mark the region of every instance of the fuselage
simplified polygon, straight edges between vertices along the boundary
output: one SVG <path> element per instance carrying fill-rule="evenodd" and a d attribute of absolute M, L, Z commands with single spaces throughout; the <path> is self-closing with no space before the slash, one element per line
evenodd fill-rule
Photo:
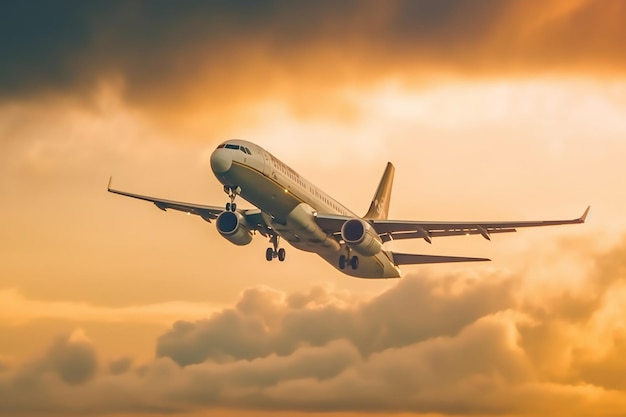
<path fill-rule="evenodd" d="M 310 182 L 303 178 L 294 170 L 264 149 L 253 143 L 241 140 L 229 140 L 219 145 L 211 155 L 211 165 L 214 175 L 222 184 L 240 188 L 240 196 L 261 210 L 265 222 L 284 240 L 297 249 L 316 253 L 335 268 L 339 270 L 339 258 L 350 254 L 350 248 L 334 236 L 330 236 L 321 230 L 315 221 L 316 214 L 340 215 L 358 219 L 358 216 Z M 400 270 L 393 262 L 389 252 L 383 250 L 372 256 L 359 255 L 359 266 L 355 269 L 341 269 L 342 273 L 361 278 L 400 277 Z"/>

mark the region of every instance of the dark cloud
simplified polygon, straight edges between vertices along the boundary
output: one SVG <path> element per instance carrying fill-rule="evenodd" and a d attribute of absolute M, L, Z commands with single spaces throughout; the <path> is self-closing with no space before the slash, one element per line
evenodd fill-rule
<path fill-rule="evenodd" d="M 278 94 L 286 100 L 292 100 L 339 86 L 373 82 L 391 76 L 409 79 L 442 71 L 464 76 L 558 72 L 585 74 L 599 70 L 623 74 L 626 67 L 626 55 L 622 47 L 626 36 L 626 5 L 619 0 L 583 1 L 578 5 L 565 1 L 555 1 L 548 4 L 519 1 L 480 0 L 473 2 L 446 0 L 316 2 L 270 1 L 188 1 L 175 3 L 164 1 L 57 2 L 50 4 L 29 0 L 21 2 L 4 2 L 0 7 L 0 95 L 5 99 L 36 95 L 46 92 L 87 94 L 104 82 L 121 82 L 124 97 L 130 102 L 145 108 L 166 108 L 171 111 L 180 106 L 203 105 L 224 108 L 225 104 Z"/>
<path fill-rule="evenodd" d="M 46 361 L 53 371 L 57 373 L 64 382 L 71 385 L 77 385 L 82 384 L 88 381 L 94 376 L 97 369 L 97 358 L 94 348 L 90 343 L 83 341 L 74 341 L 64 338 L 60 338 L 51 348 L 47 354 Z"/>
<path fill-rule="evenodd" d="M 95 348 L 91 343 L 70 335 L 64 335 L 57 338 L 42 356 L 14 369 L 13 373 L 0 373 L 0 414 L 29 413 L 46 414 L 54 410 L 54 406 L 59 400 L 66 401 L 68 398 L 62 396 L 57 398 L 58 389 L 79 389 L 95 377 L 97 371 L 98 363 Z M 70 403 L 62 409 L 68 410 L 72 408 Z"/>
<path fill-rule="evenodd" d="M 71 385 L 80 385 L 85 383 L 95 376 L 98 364 L 97 357 L 94 346 L 90 343 L 84 340 L 73 340 L 69 335 L 58 337 L 55 342 L 51 345 L 42 358 L 34 361 L 23 368 L 17 375 L 17 379 L 25 382 L 38 380 L 42 374 L 55 374 L 63 383 Z"/>
<path fill-rule="evenodd" d="M 0 7 L 0 90 L 5 98 L 15 94 L 28 94 L 50 89 L 71 89 L 84 80 L 83 68 L 76 65 L 81 56 L 87 54 L 93 43 L 91 23 L 88 17 L 93 13 L 97 14 L 97 8 L 84 2 L 72 2 L 44 3 L 29 0 L 22 2 L 13 2 L 3 3 Z"/>
<path fill-rule="evenodd" d="M 130 370 L 133 362 L 133 359 L 129 357 L 125 357 L 109 362 L 109 372 L 114 375 L 122 374 Z"/>

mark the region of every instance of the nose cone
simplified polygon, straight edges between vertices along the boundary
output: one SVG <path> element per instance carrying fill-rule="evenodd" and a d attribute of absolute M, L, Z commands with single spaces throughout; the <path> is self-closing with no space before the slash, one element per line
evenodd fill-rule
<path fill-rule="evenodd" d="M 229 151 L 221 148 L 215 150 L 212 154 L 210 158 L 210 162 L 213 172 L 217 174 L 221 174 L 225 173 L 230 170 L 232 163 L 232 158 Z"/>

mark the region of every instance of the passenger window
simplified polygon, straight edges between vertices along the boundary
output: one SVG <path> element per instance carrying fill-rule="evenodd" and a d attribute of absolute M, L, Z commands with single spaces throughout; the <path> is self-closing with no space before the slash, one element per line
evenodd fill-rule
<path fill-rule="evenodd" d="M 250 150 L 246 147 L 245 149 L 248 154 L 251 155 L 252 154 Z"/>
<path fill-rule="evenodd" d="M 242 151 L 245 155 L 246 153 L 246 152 L 243 146 L 241 148 L 240 146 L 241 153 Z"/>

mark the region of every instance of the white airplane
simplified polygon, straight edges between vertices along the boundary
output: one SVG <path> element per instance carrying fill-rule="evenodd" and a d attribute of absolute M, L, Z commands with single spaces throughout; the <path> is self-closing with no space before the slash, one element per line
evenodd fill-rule
<path fill-rule="evenodd" d="M 297 249 L 317 254 L 341 272 L 354 277 L 367 278 L 395 278 L 401 276 L 400 265 L 476 261 L 490 261 L 485 258 L 461 257 L 398 253 L 384 249 L 383 243 L 391 240 L 421 238 L 430 244 L 433 237 L 479 234 L 489 241 L 491 234 L 513 232 L 518 228 L 583 223 L 589 211 L 589 206 L 580 217 L 572 220 L 471 222 L 400 221 L 387 219 L 395 167 L 388 163 L 366 214 L 362 217 L 353 213 L 264 149 L 253 143 L 241 140 L 229 140 L 217 146 L 210 159 L 212 171 L 223 186 L 230 199 L 225 207 L 204 205 L 173 201 L 140 195 L 112 189 L 109 180 L 108 191 L 114 193 L 151 202 L 164 211 L 171 209 L 197 215 L 209 222 L 216 220 L 217 231 L 229 241 L 240 246 L 249 244 L 256 232 L 268 238 L 272 246 L 266 250 L 266 259 L 284 261 L 286 251 L 278 246 L 281 238 Z M 254 205 L 257 209 L 238 209 L 235 200 L 238 195 Z"/>

